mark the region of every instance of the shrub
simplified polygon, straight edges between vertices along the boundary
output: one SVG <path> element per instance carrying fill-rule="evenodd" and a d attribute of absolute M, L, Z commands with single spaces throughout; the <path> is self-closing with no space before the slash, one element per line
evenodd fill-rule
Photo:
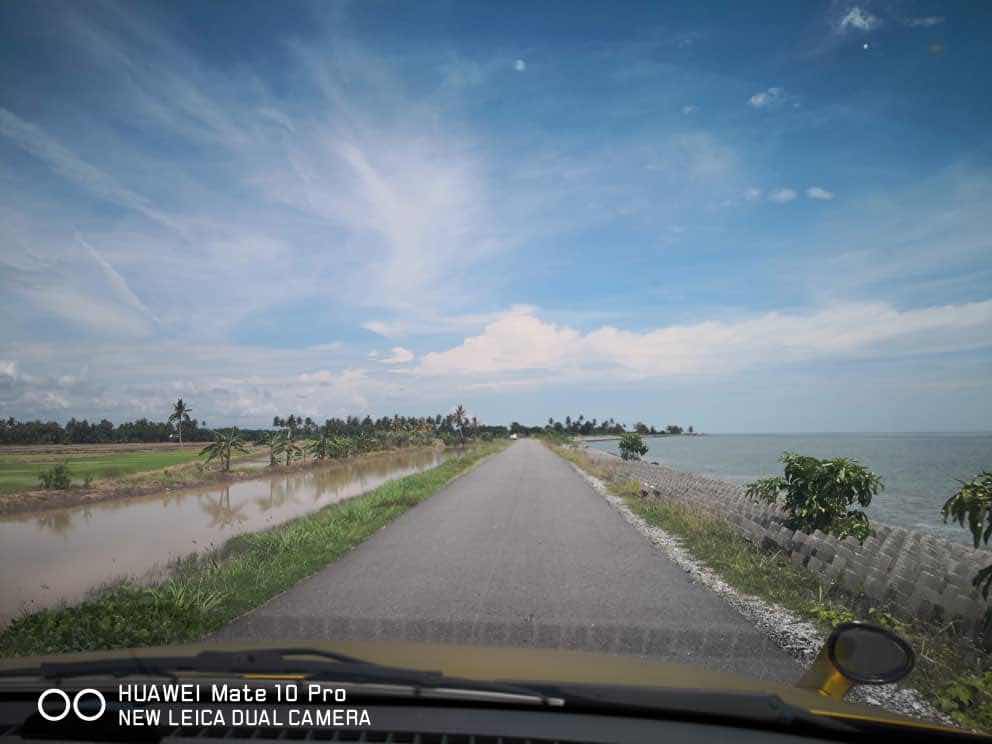
<path fill-rule="evenodd" d="M 872 533 L 868 517 L 862 510 L 849 508 L 856 503 L 861 507 L 868 507 L 872 499 L 883 487 L 882 479 L 855 460 L 844 458 L 824 460 L 785 451 L 779 460 L 784 464 L 784 476 L 761 479 L 747 484 L 745 493 L 749 498 L 770 503 L 781 502 L 789 515 L 787 526 L 810 534 L 816 530 L 841 537 L 852 535 L 862 542 Z"/>
<path fill-rule="evenodd" d="M 641 456 L 648 452 L 648 448 L 644 443 L 639 434 L 633 433 L 626 433 L 621 438 L 618 444 L 622 460 L 639 460 Z"/>
<path fill-rule="evenodd" d="M 44 470 L 39 474 L 40 483 L 42 487 L 47 490 L 65 490 L 69 488 L 71 483 L 71 477 L 67 463 L 62 462 Z"/>
<path fill-rule="evenodd" d="M 992 535 L 992 472 L 986 471 L 969 481 L 961 483 L 961 487 L 942 507 L 943 521 L 947 522 L 949 518 L 958 522 L 963 528 L 966 518 L 976 549 L 982 541 L 987 545 Z M 976 587 L 982 586 L 983 596 L 987 599 L 992 583 L 992 565 L 981 570 L 974 578 L 973 583 Z"/>

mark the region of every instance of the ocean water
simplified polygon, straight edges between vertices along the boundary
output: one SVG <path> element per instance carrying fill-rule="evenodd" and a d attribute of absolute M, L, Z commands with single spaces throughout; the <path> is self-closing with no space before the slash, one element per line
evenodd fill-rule
<path fill-rule="evenodd" d="M 704 474 L 739 483 L 768 475 L 781 474 L 782 467 L 777 459 L 784 450 L 823 458 L 843 456 L 857 459 L 883 478 L 885 489 L 874 499 L 869 511 L 870 517 L 898 526 L 927 530 L 948 539 L 971 544 L 970 532 L 955 524 L 943 525 L 940 513 L 941 506 L 955 492 L 958 480 L 969 480 L 983 470 L 992 470 L 992 434 L 981 433 L 949 434 L 738 434 L 644 438 L 650 452 L 643 459 L 658 462 L 678 470 Z M 589 443 L 593 447 L 616 453 L 616 439 Z"/>

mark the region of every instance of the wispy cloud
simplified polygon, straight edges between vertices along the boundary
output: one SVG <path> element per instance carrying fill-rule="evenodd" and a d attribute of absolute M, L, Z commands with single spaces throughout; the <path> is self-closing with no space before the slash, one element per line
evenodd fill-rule
<path fill-rule="evenodd" d="M 405 364 L 411 361 L 415 358 L 415 354 L 411 351 L 402 347 L 396 346 L 391 349 L 389 356 L 378 359 L 381 363 L 393 365 L 400 364 Z"/>
<path fill-rule="evenodd" d="M 797 195 L 796 191 L 790 188 L 779 188 L 769 192 L 767 199 L 770 201 L 779 204 L 784 204 L 792 201 L 796 199 Z"/>
<path fill-rule="evenodd" d="M 811 199 L 818 200 L 831 200 L 835 198 L 835 194 L 819 186 L 810 186 L 805 191 L 806 196 Z"/>
<path fill-rule="evenodd" d="M 757 92 L 750 97 L 748 101 L 749 105 L 755 108 L 761 109 L 766 108 L 774 108 L 782 104 L 785 100 L 785 89 L 781 87 L 771 87 L 766 90 Z"/>
<path fill-rule="evenodd" d="M 904 23 L 908 26 L 914 28 L 930 28 L 944 23 L 945 19 L 943 16 L 926 16 L 922 17 L 913 17 L 905 19 Z"/>
<path fill-rule="evenodd" d="M 859 6 L 853 6 L 843 15 L 838 25 L 838 29 L 842 32 L 851 30 L 863 32 L 871 31 L 879 27 L 882 23 L 881 19 Z"/>
<path fill-rule="evenodd" d="M 6 109 L 0 107 L 0 134 L 22 149 L 40 160 L 65 179 L 88 192 L 111 203 L 139 212 L 152 220 L 177 231 L 183 231 L 176 221 L 153 206 L 149 199 L 119 184 L 112 176 L 81 159 L 35 125 L 25 121 Z"/>

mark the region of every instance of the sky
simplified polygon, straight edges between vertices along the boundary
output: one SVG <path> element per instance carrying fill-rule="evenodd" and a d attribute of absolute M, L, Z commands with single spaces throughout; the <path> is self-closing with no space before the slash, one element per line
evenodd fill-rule
<path fill-rule="evenodd" d="M 483 421 L 534 423 L 567 415 L 689 426 L 708 432 L 992 430 L 992 78 L 987 71 L 992 5 L 967 2 L 640 3 L 506 2 L 80 2 L 0 3 L 0 414 L 21 418 L 165 418 L 178 395 L 209 425 L 259 426 L 291 413 L 314 417 L 444 413 L 460 403 Z"/>

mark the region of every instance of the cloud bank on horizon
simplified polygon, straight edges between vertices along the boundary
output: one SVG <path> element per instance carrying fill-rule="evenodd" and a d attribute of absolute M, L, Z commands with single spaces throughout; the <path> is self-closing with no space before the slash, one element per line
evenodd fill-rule
<path fill-rule="evenodd" d="M 526 17 L 486 4 L 298 4 L 289 12 L 266 5 L 6 4 L 0 7 L 0 180 L 0 410 L 16 418 L 165 418 L 170 400 L 182 394 L 210 424 L 264 425 L 275 415 L 422 414 L 465 401 L 486 421 L 537 421 L 567 413 L 692 424 L 702 430 L 988 430 L 992 412 L 992 138 L 980 69 L 990 26 L 936 4 L 834 3 L 741 7 L 747 22 L 706 3 L 618 12 L 605 2 L 579 19 L 564 10 Z"/>

